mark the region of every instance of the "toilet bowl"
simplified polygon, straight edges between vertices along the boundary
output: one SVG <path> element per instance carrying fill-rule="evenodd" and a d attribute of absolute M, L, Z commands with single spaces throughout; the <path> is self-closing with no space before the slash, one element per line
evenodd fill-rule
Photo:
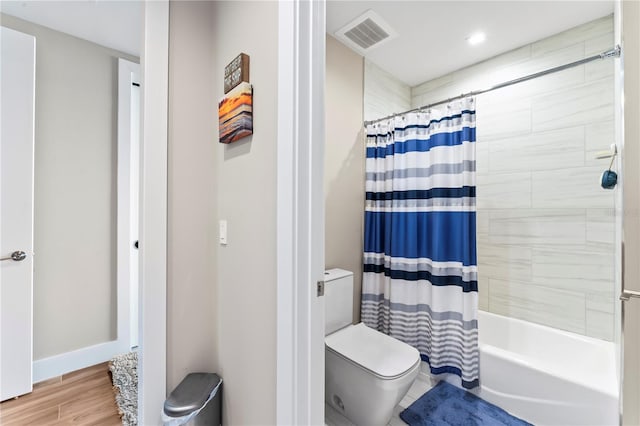
<path fill-rule="evenodd" d="M 420 355 L 416 349 L 400 341 L 366 326 L 363 322 L 352 326 L 352 302 L 353 276 L 351 272 L 339 269 L 335 269 L 325 272 L 325 333 L 325 401 L 357 426 L 387 425 L 395 407 L 405 395 L 419 373 L 420 365 Z"/>

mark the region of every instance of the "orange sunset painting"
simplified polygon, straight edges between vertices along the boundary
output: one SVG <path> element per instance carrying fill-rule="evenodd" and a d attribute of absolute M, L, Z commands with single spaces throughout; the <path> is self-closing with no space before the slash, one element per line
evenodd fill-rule
<path fill-rule="evenodd" d="M 232 90 L 223 98 L 219 101 L 219 142 L 227 144 L 233 142 L 250 135 L 253 133 L 252 107 L 252 87 L 250 83 L 242 82 Z"/>

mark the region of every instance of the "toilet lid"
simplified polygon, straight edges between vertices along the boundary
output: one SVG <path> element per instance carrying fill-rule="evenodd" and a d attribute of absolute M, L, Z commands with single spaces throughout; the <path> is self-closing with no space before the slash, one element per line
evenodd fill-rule
<path fill-rule="evenodd" d="M 396 339 L 375 330 L 363 324 L 359 323 L 340 330 L 325 337 L 325 343 L 329 349 L 382 377 L 393 378 L 403 374 L 416 364 L 420 358 L 419 352 L 414 348 Z"/>

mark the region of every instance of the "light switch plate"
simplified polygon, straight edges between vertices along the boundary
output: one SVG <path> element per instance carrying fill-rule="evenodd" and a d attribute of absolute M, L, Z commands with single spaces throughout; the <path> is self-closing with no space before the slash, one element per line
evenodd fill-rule
<path fill-rule="evenodd" d="M 227 221 L 225 220 L 220 220 L 219 223 L 219 241 L 220 245 L 227 245 Z"/>

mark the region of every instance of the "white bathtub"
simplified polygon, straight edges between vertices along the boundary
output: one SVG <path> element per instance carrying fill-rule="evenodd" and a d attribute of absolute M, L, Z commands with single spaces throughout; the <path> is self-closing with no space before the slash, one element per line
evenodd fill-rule
<path fill-rule="evenodd" d="M 607 342 L 515 319 L 480 311 L 479 317 L 480 367 L 480 397 L 536 425 L 618 425 L 618 384 L 614 344 Z"/>

